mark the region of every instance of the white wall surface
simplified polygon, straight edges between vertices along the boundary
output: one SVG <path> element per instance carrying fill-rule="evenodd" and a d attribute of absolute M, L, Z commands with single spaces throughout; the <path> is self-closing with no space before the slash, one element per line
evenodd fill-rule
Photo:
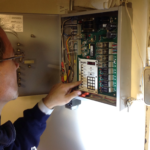
<path fill-rule="evenodd" d="M 42 135 L 40 144 L 38 150 L 46 150 L 50 149 L 57 150 L 101 150 L 99 149 L 106 150 L 114 149 L 117 150 L 134 150 L 132 149 L 140 150 L 144 150 L 145 123 L 145 108 L 144 103 L 139 101 L 134 103 L 131 108 L 130 114 L 125 111 L 118 112 L 112 107 L 101 104 L 97 102 L 89 101 L 83 101 L 82 104 L 77 111 L 72 111 L 65 109 L 62 107 L 57 107 L 47 122 L 47 128 L 43 135 Z M 146 45 L 147 11 L 147 0 L 132 0 L 133 6 L 133 21 L 134 27 L 140 47 L 141 55 L 145 63 L 146 53 Z M 13 2 L 9 1 L 9 5 L 6 1 L 0 1 L 0 10 L 4 12 L 11 12 L 44 13 L 56 13 L 56 8 L 59 6 L 49 5 L 55 3 L 51 1 L 28 1 L 22 2 L 18 0 L 14 0 Z M 16 100 L 8 103 L 4 108 L 2 112 L 2 123 L 8 120 L 15 121 L 18 117 L 22 116 L 22 110 L 33 107 L 43 96 L 32 96 L 30 97 L 23 97 Z M 132 54 L 132 97 L 136 97 L 140 90 L 140 77 L 141 65 L 136 46 L 135 40 L 133 37 Z M 36 7 L 33 5 L 36 4 Z"/>

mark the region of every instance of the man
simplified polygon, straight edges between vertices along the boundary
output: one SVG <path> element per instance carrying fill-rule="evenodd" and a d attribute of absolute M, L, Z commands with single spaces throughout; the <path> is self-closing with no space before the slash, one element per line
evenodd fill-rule
<path fill-rule="evenodd" d="M 36 105 L 33 109 L 25 110 L 24 113 L 24 117 L 19 119 L 13 124 L 9 121 L 4 124 L 0 127 L 0 150 L 32 150 L 33 148 L 38 146 L 40 140 L 40 136 L 41 136 L 46 127 L 46 121 L 49 117 L 52 112 L 54 107 L 63 105 L 67 103 L 73 98 L 81 94 L 81 92 L 79 91 L 75 91 L 71 93 L 69 92 L 71 88 L 78 86 L 82 82 L 74 82 L 76 83 L 62 84 L 58 84 L 53 87 L 48 95 Z M 2 109 L 5 104 L 11 100 L 17 99 L 18 95 L 18 90 L 17 81 L 16 70 L 18 69 L 19 65 L 12 57 L 14 57 L 14 52 L 10 42 L 7 37 L 4 31 L 0 28 L 0 109 Z"/>

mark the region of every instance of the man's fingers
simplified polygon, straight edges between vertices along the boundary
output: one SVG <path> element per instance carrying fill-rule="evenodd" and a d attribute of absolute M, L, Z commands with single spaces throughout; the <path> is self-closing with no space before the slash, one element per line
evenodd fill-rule
<path fill-rule="evenodd" d="M 83 82 L 81 81 L 77 81 L 79 82 L 75 82 L 66 84 L 66 88 L 71 89 L 69 88 L 73 88 L 81 84 Z"/>
<path fill-rule="evenodd" d="M 73 92 L 65 96 L 67 97 L 69 101 L 75 97 L 81 95 L 81 91 L 73 91 Z"/>

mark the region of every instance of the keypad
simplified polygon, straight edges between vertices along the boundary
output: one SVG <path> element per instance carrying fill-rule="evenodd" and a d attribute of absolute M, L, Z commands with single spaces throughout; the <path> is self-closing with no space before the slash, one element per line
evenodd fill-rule
<path fill-rule="evenodd" d="M 95 90 L 95 77 L 87 77 L 87 78 L 88 87 L 86 88 L 93 90 Z"/>

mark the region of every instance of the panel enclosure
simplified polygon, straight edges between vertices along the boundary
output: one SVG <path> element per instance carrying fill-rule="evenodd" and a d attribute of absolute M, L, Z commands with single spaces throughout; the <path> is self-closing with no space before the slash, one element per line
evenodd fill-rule
<path fill-rule="evenodd" d="M 146 105 L 150 105 L 150 99 L 149 101 L 150 95 L 149 91 L 150 83 L 150 67 L 146 67 L 144 70 L 144 101 Z"/>
<path fill-rule="evenodd" d="M 44 94 L 48 94 L 53 85 L 60 82 L 60 42 L 61 44 L 59 33 L 60 26 L 59 25 L 59 16 L 57 15 L 50 15 L 30 14 L 6 14 L 9 15 L 19 15 L 23 16 L 23 32 L 17 32 L 17 34 L 18 38 L 13 35 L 14 34 L 7 33 L 7 35 L 14 49 L 16 55 L 22 54 L 23 52 L 24 56 L 23 60 L 19 60 L 19 63 L 20 67 L 17 71 L 17 76 L 19 92 L 19 96 L 24 96 Z"/>
<path fill-rule="evenodd" d="M 125 7 L 121 6 L 107 10 L 99 10 L 62 15 L 60 18 L 62 25 L 71 26 L 77 25 L 77 27 L 72 29 L 72 34 L 76 31 L 77 36 L 73 39 L 74 38 L 69 37 L 73 40 L 75 39 L 77 41 L 77 45 L 74 49 L 77 47 L 76 56 L 76 62 L 74 66 L 74 70 L 76 70 L 76 74 L 74 76 L 74 81 L 82 79 L 83 83 L 78 88 L 83 91 L 83 96 L 78 97 L 78 99 L 88 99 L 97 101 L 114 106 L 115 106 L 120 110 L 125 109 L 126 105 L 127 98 L 131 96 L 131 52 L 132 34 L 129 19 L 126 12 Z M 98 86 L 99 92 L 96 94 L 90 90 L 94 87 L 92 85 L 89 91 L 90 95 L 86 96 L 85 95 L 88 89 L 88 85 L 91 84 L 93 85 L 92 81 L 88 82 L 88 77 L 86 73 L 83 68 L 80 68 L 79 63 L 79 59 L 86 59 L 97 60 L 99 61 L 98 66 Z M 113 18 L 113 20 L 117 19 L 116 24 L 117 24 L 116 39 L 113 32 L 111 32 L 114 37 L 110 39 L 110 34 L 107 33 L 109 32 L 102 29 L 108 29 L 108 23 L 106 26 L 105 23 L 108 17 Z M 65 45 L 69 36 L 70 29 L 66 27 L 63 31 L 64 36 L 63 43 Z M 101 28 L 96 24 L 100 24 L 99 18 L 102 18 L 104 22 Z M 107 47 L 106 49 L 102 49 L 101 45 L 105 45 Z M 129 8 L 130 14 L 132 9 Z M 97 39 L 100 34 L 101 38 Z M 63 49 L 62 55 L 66 56 L 63 54 L 64 50 Z M 83 69 L 83 73 L 82 75 L 81 70 Z M 68 54 L 68 48 L 66 48 L 67 52 Z M 70 60 L 69 57 L 65 59 Z M 63 23 L 67 20 L 67 23 Z M 92 49 L 90 48 L 92 44 Z M 103 69 L 104 75 L 102 72 Z M 113 23 L 110 24 L 113 25 Z M 84 89 L 87 88 L 87 90 Z"/>
<path fill-rule="evenodd" d="M 107 58 L 107 56 L 102 57 L 109 60 L 108 62 L 112 62 L 113 63 L 116 59 L 116 72 L 112 73 L 116 75 L 116 82 L 105 83 L 117 88 L 104 89 L 100 95 L 101 89 L 100 91 L 101 84 L 97 83 L 98 87 L 98 94 L 96 95 L 91 94 L 91 95 L 85 98 L 81 97 L 76 97 L 81 100 L 89 99 L 117 107 L 120 111 L 126 107 L 126 103 L 127 97 L 131 97 L 131 45 L 132 41 L 131 34 L 130 22 L 125 9 L 123 6 L 118 7 L 106 10 L 97 10 L 81 12 L 73 14 L 59 15 L 51 15 L 29 14 L 12 14 L 15 15 L 23 15 L 23 32 L 18 33 L 18 38 L 8 32 L 7 35 L 11 42 L 16 54 L 24 53 L 24 59 L 20 61 L 20 67 L 17 71 L 18 84 L 19 88 L 19 96 L 36 95 L 43 94 L 47 94 L 54 84 L 61 82 L 62 70 L 62 65 L 61 63 L 64 58 L 63 55 L 63 51 L 60 51 L 63 43 L 64 46 L 66 44 L 61 41 L 62 22 L 67 18 L 81 18 L 81 16 L 102 15 L 105 13 L 113 14 L 113 13 L 117 14 L 117 40 L 106 42 L 112 42 L 117 45 L 117 51 L 113 51 L 116 58 L 114 57 Z M 78 58 L 85 59 L 84 55 L 82 55 L 81 46 L 83 49 L 82 45 L 83 39 L 77 39 L 77 43 L 76 48 L 78 51 L 76 55 L 74 56 L 76 61 L 74 67 L 75 72 L 74 77 L 72 81 L 76 81 L 79 80 L 79 75 Z M 89 52 L 87 51 L 86 57 L 88 56 L 97 62 L 97 57 L 100 52 L 99 60 L 102 54 L 104 56 L 106 51 L 102 51 L 101 49 L 97 50 L 98 48 L 96 38 L 93 44 L 91 40 L 89 45 L 85 45 L 89 47 Z M 88 28 L 86 20 L 85 19 L 83 24 L 77 23 L 77 27 L 72 34 L 84 32 L 92 33 L 90 32 L 94 32 Z M 94 21 L 90 21 L 94 30 L 98 30 Z M 91 34 L 92 37 L 88 37 L 88 40 L 97 37 L 99 33 Z M 105 94 L 106 90 L 114 90 L 109 94 Z M 101 71 L 97 70 L 98 75 L 101 75 Z M 99 34 L 103 35 L 104 31 Z M 105 41 L 99 41 L 104 43 L 105 45 Z M 83 31 L 80 30 L 84 27 Z M 130 13 L 131 11 L 130 7 L 129 9 Z M 109 65 L 111 63 L 106 63 Z M 105 27 L 105 24 L 102 26 Z M 111 69 L 108 71 L 111 72 Z M 110 97 L 111 103 L 109 100 Z M 71 20 L 74 24 L 73 20 Z M 68 33 L 67 29 L 65 29 Z"/>

